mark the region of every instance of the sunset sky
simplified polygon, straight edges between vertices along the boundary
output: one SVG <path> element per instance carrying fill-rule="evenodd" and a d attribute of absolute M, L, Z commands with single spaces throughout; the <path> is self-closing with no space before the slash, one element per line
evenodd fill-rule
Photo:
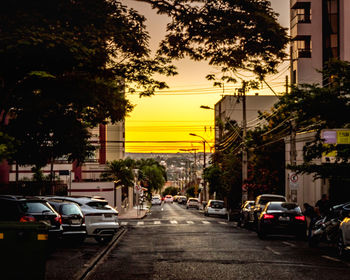
<path fill-rule="evenodd" d="M 126 119 L 126 152 L 181 152 L 180 149 L 198 149 L 199 152 L 203 150 L 203 145 L 200 137 L 189 136 L 190 132 L 204 137 L 210 145 L 214 145 L 214 110 L 200 109 L 201 104 L 212 107 L 218 102 L 223 94 L 233 94 L 235 88 L 239 88 L 240 84 L 225 85 L 225 89 L 214 87 L 212 82 L 206 80 L 205 76 L 210 73 L 219 73 L 218 69 L 211 67 L 205 62 L 195 62 L 188 59 L 173 62 L 180 74 L 173 77 L 161 77 L 162 80 L 167 82 L 169 89 L 160 91 L 151 97 L 140 98 L 136 95 L 127 95 L 128 99 L 134 104 L 135 108 Z M 147 18 L 146 25 L 151 37 L 150 42 L 150 47 L 154 52 L 165 33 L 166 24 L 169 20 L 167 16 L 156 14 L 148 4 L 132 0 L 122 0 L 124 4 L 137 10 Z M 266 79 L 276 92 L 284 92 L 285 75 L 289 75 L 289 61 L 279 66 L 279 73 L 271 76 Z M 289 27 L 289 0 L 271 0 L 273 9 L 280 14 L 279 20 L 281 25 Z M 247 94 L 254 94 L 258 92 L 262 94 L 273 94 L 265 87 L 260 91 L 255 90 Z M 241 73 L 242 77 L 246 78 L 247 73 Z M 136 143 L 130 143 L 130 141 L 143 141 Z M 210 147 L 206 146 L 207 152 Z"/>

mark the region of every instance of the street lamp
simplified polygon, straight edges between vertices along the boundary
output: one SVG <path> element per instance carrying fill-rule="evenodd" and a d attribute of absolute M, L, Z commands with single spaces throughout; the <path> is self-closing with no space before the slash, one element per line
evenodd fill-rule
<path fill-rule="evenodd" d="M 204 137 L 201 136 L 193 133 L 189 133 L 189 135 L 197 137 L 200 137 L 203 141 L 202 140 L 203 144 L 203 175 L 204 177 L 204 171 L 206 167 L 206 159 L 205 144 L 207 143 L 211 150 L 212 148 Z M 208 196 L 207 191 L 206 184 L 203 177 L 204 192 L 204 200 L 207 201 Z"/>

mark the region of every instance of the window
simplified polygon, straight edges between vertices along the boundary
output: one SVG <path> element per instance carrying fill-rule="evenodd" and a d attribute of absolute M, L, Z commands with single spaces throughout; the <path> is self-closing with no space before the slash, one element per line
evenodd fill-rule
<path fill-rule="evenodd" d="M 312 14 L 311 11 L 311 3 L 309 2 L 298 2 L 292 7 L 291 14 L 291 19 L 292 17 L 291 23 L 291 27 L 299 23 L 311 23 Z"/>

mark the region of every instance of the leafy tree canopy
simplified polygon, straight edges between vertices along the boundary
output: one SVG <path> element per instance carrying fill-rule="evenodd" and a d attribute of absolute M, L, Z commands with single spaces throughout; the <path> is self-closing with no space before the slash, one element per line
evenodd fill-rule
<path fill-rule="evenodd" d="M 284 51 L 288 41 L 286 29 L 280 26 L 277 21 L 277 14 L 272 10 L 270 1 L 261 0 L 157 0 L 139 0 L 153 4 L 152 7 L 157 9 L 159 13 L 171 16 L 172 22 L 168 24 L 166 37 L 160 45 L 159 53 L 172 58 L 182 58 L 186 55 L 195 60 L 208 60 L 210 64 L 221 68 L 223 73 L 223 80 L 232 81 L 232 76 L 224 76 L 226 72 L 241 69 L 253 71 L 259 76 L 263 76 L 267 73 L 274 73 L 278 63 L 284 59 L 286 55 Z"/>
<path fill-rule="evenodd" d="M 125 97 L 125 91 L 138 92 L 142 95 L 152 95 L 156 89 L 165 88 L 166 84 L 153 78 L 154 73 L 169 75 L 175 74 L 174 68 L 168 65 L 169 60 L 161 57 L 151 58 L 148 46 L 149 36 L 145 29 L 144 17 L 115 0 L 57 0 L 49 1 L 39 0 L 33 1 L 16 0 L 8 2 L 0 2 L 0 96 L 0 127 L 4 132 L 9 118 L 8 134 L 15 137 L 25 149 L 18 154 L 28 153 L 25 159 L 18 156 L 15 160 L 22 164 L 32 163 L 40 166 L 53 156 L 67 155 L 72 158 L 80 160 L 89 154 L 87 129 L 107 121 L 116 122 L 122 119 L 133 107 Z M 85 148 L 79 150 L 78 139 L 81 140 L 80 146 Z M 28 126 L 29 120 L 33 123 Z M 71 122 L 73 127 L 68 127 Z"/>

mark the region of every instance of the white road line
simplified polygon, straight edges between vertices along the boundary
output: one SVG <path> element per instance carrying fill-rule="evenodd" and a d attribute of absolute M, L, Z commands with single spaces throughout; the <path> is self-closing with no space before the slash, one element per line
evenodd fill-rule
<path fill-rule="evenodd" d="M 187 221 L 188 224 L 194 224 L 194 222 L 192 221 Z"/>
<path fill-rule="evenodd" d="M 283 241 L 285 242 L 281 242 L 284 244 L 292 247 L 296 247 L 296 245 L 288 242 Z"/>
<path fill-rule="evenodd" d="M 125 226 L 128 225 L 128 222 L 121 222 L 121 226 Z"/>
<path fill-rule="evenodd" d="M 202 221 L 203 224 L 210 224 L 210 222 L 208 221 Z"/>
<path fill-rule="evenodd" d="M 221 224 L 227 225 L 227 222 L 221 222 L 223 221 L 219 222 Z"/>
<path fill-rule="evenodd" d="M 137 221 L 137 226 L 144 225 L 144 222 L 143 221 L 139 221 L 138 223 Z"/>
<path fill-rule="evenodd" d="M 340 260 L 335 258 L 324 255 L 320 256 L 326 259 L 338 262 L 342 262 Z"/>
<path fill-rule="evenodd" d="M 175 220 L 171 220 L 170 223 L 173 224 L 177 224 L 179 223 Z"/>
<path fill-rule="evenodd" d="M 280 255 L 282 254 L 276 251 L 270 247 L 266 246 L 265 248 L 270 251 L 274 254 L 276 255 Z"/>
<path fill-rule="evenodd" d="M 161 221 L 154 221 L 154 224 L 157 225 L 161 224 Z"/>

